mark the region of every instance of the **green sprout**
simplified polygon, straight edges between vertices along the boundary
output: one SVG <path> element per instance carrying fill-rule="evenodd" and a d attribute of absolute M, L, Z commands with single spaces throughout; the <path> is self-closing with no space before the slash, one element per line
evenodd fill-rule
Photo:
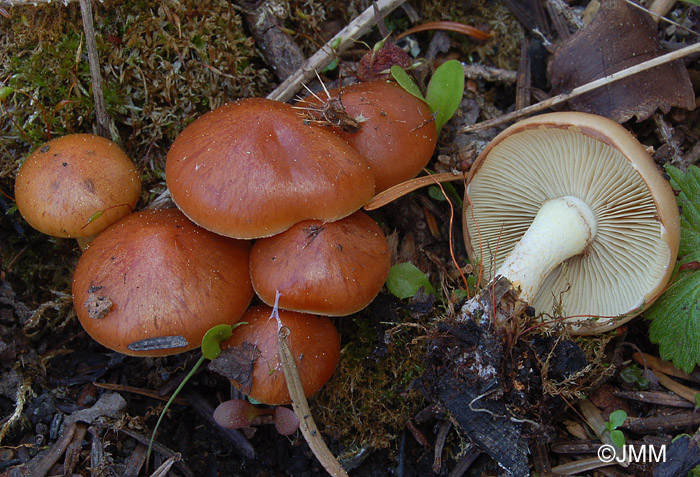
<path fill-rule="evenodd" d="M 427 293 L 435 294 L 435 290 L 429 280 L 427 275 L 410 262 L 405 262 L 391 266 L 386 282 L 387 287 L 392 294 L 401 299 L 413 297 L 421 287 Z"/>
<path fill-rule="evenodd" d="M 625 443 L 625 437 L 622 431 L 617 428 L 623 425 L 627 417 L 627 413 L 622 410 L 616 410 L 611 413 L 607 422 L 604 423 L 606 431 L 609 432 L 611 441 L 616 447 L 621 448 Z"/>
<path fill-rule="evenodd" d="M 430 79 L 425 97 L 424 98 L 418 86 L 403 68 L 396 65 L 391 67 L 392 76 L 406 91 L 427 103 L 435 118 L 435 123 L 438 134 L 445 123 L 450 120 L 458 108 L 464 94 L 464 71 L 460 62 L 456 60 L 449 60 L 438 67 Z"/>
<path fill-rule="evenodd" d="M 240 322 L 233 325 L 229 325 L 223 324 L 214 326 L 207 331 L 203 337 L 201 347 L 202 355 L 172 394 L 160 414 L 153 431 L 150 439 L 146 456 L 147 461 L 146 466 L 148 469 L 148 462 L 158 429 L 169 407 L 186 384 L 201 366 L 206 359 L 212 360 L 218 357 L 221 352 L 220 344 L 231 336 L 234 328 L 246 322 Z"/>

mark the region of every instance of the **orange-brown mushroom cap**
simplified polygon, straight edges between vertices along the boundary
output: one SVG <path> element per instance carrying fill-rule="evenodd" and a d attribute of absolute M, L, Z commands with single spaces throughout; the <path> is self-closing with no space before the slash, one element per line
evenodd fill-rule
<path fill-rule="evenodd" d="M 166 179 L 174 202 L 194 222 L 207 229 L 223 235 L 239 238 L 255 238 L 274 235 L 303 220 L 314 219 L 331 221 L 347 216 L 368 202 L 374 194 L 374 178 L 366 161 L 347 143 L 329 131 L 304 121 L 298 111 L 288 104 L 261 98 L 248 98 L 224 105 L 209 112 L 185 128 L 174 142 L 167 156 Z"/>
<path fill-rule="evenodd" d="M 279 322 L 272 316 L 273 308 L 262 305 L 250 308 L 240 320 L 245 323 L 235 328 L 231 337 L 222 344 L 222 349 L 237 347 L 240 353 L 247 353 L 253 363 L 252 379 L 249 384 L 232 381 L 235 386 L 249 396 L 259 402 L 274 405 L 283 405 L 291 402 L 278 350 L 278 326 L 286 326 L 289 331 L 287 342 L 295 361 L 306 396 L 308 397 L 317 392 L 331 377 L 339 360 L 340 350 L 340 335 L 329 318 L 279 309 Z"/>
<path fill-rule="evenodd" d="M 298 108 L 310 108 L 309 113 L 319 120 L 324 121 L 324 115 L 314 110 L 321 107 L 320 102 L 327 100 L 327 96 L 339 99 L 347 115 L 359 124 L 359 129 L 355 131 L 344 130 L 341 126 L 332 129 L 357 150 L 369 163 L 375 177 L 377 193 L 397 184 L 414 177 L 426 166 L 432 156 L 437 140 L 437 130 L 428 105 L 405 90 L 394 82 L 379 80 L 354 84 L 330 90 L 328 94 L 321 92 L 314 97 L 310 96 L 299 102 Z M 334 127 L 333 118 L 328 118 L 327 124 Z"/>
<path fill-rule="evenodd" d="M 250 266 L 252 283 L 257 294 L 267 304 L 274 305 L 277 290 L 280 291 L 279 308 L 331 316 L 343 316 L 359 311 L 368 305 L 378 294 L 387 278 L 390 266 L 390 256 L 388 244 L 380 227 L 364 212 L 358 211 L 350 216 L 335 222 L 305 221 L 295 225 L 283 233 L 256 241 L 251 252 Z"/>
<path fill-rule="evenodd" d="M 236 323 L 249 304 L 253 294 L 248 272 L 250 242 L 218 236 L 195 225 L 176 209 L 143 211 L 129 215 L 102 232 L 80 258 L 73 276 L 73 300 L 80 322 L 91 337 L 106 347 L 125 354 L 143 356 L 160 356 L 180 353 L 200 346 L 203 335 L 214 325 Z"/>
<path fill-rule="evenodd" d="M 15 194 L 18 210 L 32 227 L 51 236 L 76 238 L 94 235 L 132 211 L 139 198 L 141 190 L 141 181 L 134 165 L 117 144 L 105 138 L 89 134 L 70 134 L 50 141 L 32 153 L 21 166 L 15 182 Z"/>

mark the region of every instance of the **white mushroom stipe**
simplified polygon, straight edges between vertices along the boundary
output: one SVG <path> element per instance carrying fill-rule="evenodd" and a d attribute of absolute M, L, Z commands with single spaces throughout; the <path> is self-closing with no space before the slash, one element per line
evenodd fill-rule
<path fill-rule="evenodd" d="M 596 235 L 597 227 L 595 216 L 587 204 L 572 195 L 544 202 L 528 230 L 506 258 L 496 274 L 509 279 L 514 286 L 521 288 L 521 298 L 529 303 L 533 300 L 543 280 L 553 269 L 566 260 L 583 252 Z"/>
<path fill-rule="evenodd" d="M 588 334 L 609 330 L 626 322 L 652 303 L 662 292 L 672 273 L 679 245 L 680 221 L 673 191 L 644 147 L 627 131 L 614 121 L 595 115 L 568 112 L 546 114 L 518 122 L 502 132 L 485 148 L 470 169 L 463 216 L 467 249 L 471 259 L 480 264 L 485 281 L 491 281 L 499 272 L 525 289 L 522 298 L 538 313 L 566 317 L 565 323 L 571 332 Z M 590 243 L 582 246 L 565 237 L 559 239 L 556 251 L 548 235 L 571 232 L 565 221 L 554 225 L 552 231 L 541 232 L 537 239 L 526 239 L 538 248 L 529 254 L 528 266 L 517 263 L 505 266 L 504 262 L 529 229 L 543 204 L 564 197 L 576 197 L 587 204 L 595 222 Z M 568 260 L 558 247 L 565 245 L 574 249 Z M 545 252 L 556 252 L 545 259 Z"/>

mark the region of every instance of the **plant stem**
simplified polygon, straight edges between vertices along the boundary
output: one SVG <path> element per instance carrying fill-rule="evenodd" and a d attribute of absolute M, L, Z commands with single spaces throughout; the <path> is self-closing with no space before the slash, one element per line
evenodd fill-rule
<path fill-rule="evenodd" d="M 150 456 L 158 429 L 171 404 L 189 380 L 204 362 L 206 358 L 202 355 L 172 394 L 169 400 L 168 400 L 161 413 L 154 428 L 148 447 L 146 458 L 146 468 L 147 470 Z"/>
<path fill-rule="evenodd" d="M 102 78 L 100 70 L 95 34 L 92 11 L 90 0 L 80 0 L 80 5 L 84 31 L 85 31 L 89 65 L 91 74 L 93 94 L 94 99 L 98 134 L 111 140 L 110 125 L 110 120 L 107 114 L 105 104 L 102 88 Z"/>
<path fill-rule="evenodd" d="M 289 334 L 289 329 L 283 326 L 278 331 L 278 344 L 281 362 L 287 385 L 292 401 L 292 407 L 300 422 L 300 429 L 309 446 L 316 457 L 330 475 L 334 477 L 348 477 L 346 472 L 328 448 L 323 440 L 311 414 L 295 361 L 286 339 Z"/>

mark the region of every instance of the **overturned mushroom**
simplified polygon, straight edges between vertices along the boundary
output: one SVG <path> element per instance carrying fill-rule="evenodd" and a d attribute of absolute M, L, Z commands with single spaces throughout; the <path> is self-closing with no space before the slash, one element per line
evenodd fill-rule
<path fill-rule="evenodd" d="M 465 236 L 470 257 L 481 262 L 486 279 L 501 277 L 508 279 L 520 293 L 520 299 L 540 312 L 550 313 L 559 303 L 569 318 L 565 323 L 576 333 L 601 332 L 623 324 L 653 302 L 669 280 L 678 250 L 680 233 L 678 208 L 672 190 L 645 149 L 622 126 L 608 119 L 584 113 L 554 113 L 528 119 L 511 126 L 494 139 L 478 158 L 471 170 L 464 211 Z"/>

